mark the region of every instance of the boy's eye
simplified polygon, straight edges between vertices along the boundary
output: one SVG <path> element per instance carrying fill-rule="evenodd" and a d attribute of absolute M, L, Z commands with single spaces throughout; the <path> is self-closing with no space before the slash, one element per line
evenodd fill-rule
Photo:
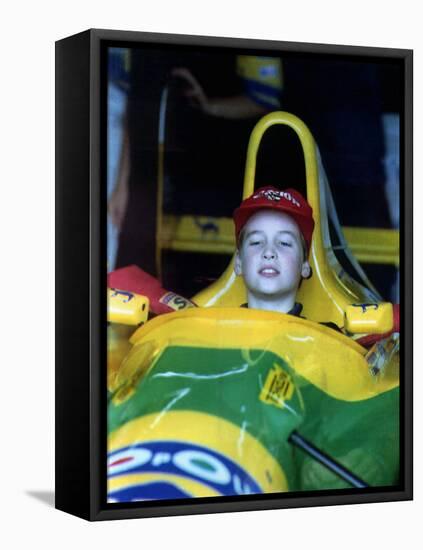
<path fill-rule="evenodd" d="M 250 241 L 250 246 L 256 246 L 261 244 L 261 241 L 257 240 L 253 241 Z"/>
<path fill-rule="evenodd" d="M 280 243 L 282 246 L 291 247 L 292 247 L 292 243 L 288 241 L 280 241 Z"/>

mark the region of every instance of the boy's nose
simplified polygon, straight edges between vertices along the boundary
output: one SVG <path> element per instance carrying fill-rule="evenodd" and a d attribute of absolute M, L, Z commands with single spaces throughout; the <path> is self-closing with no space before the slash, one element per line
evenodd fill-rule
<path fill-rule="evenodd" d="M 277 258 L 276 257 L 276 253 L 274 249 L 272 248 L 268 248 L 263 251 L 263 257 L 268 260 Z"/>

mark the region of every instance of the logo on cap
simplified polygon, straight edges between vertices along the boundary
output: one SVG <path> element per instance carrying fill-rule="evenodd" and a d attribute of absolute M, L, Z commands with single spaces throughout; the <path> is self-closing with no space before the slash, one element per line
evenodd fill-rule
<path fill-rule="evenodd" d="M 252 196 L 253 199 L 258 199 L 263 197 L 270 201 L 280 201 L 282 198 L 290 202 L 297 207 L 301 207 L 300 203 L 288 192 L 284 191 L 269 189 L 263 189 L 257 193 Z"/>

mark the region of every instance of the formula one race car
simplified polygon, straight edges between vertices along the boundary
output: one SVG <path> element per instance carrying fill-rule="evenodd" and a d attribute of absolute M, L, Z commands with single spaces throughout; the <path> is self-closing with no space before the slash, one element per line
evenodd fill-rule
<path fill-rule="evenodd" d="M 248 150 L 243 197 L 253 193 L 257 151 L 264 132 L 275 123 L 291 126 L 301 141 L 306 167 L 307 198 L 316 224 L 310 254 L 313 277 L 303 281 L 298 296 L 305 318 L 238 307 L 247 300 L 243 281 L 233 273 L 233 260 L 219 279 L 189 300 L 160 288 L 160 284 L 133 265 L 109 274 L 108 430 L 108 500 L 114 502 L 320 490 L 392 486 L 399 481 L 399 308 L 382 301 L 349 250 L 338 221 L 317 146 L 305 124 L 291 113 L 275 112 L 262 118 L 252 133 Z M 349 274 L 341 267 L 330 238 L 334 235 L 349 265 Z M 324 326 L 322 322 L 336 323 L 340 332 Z M 148 310 L 156 315 L 149 319 Z"/>

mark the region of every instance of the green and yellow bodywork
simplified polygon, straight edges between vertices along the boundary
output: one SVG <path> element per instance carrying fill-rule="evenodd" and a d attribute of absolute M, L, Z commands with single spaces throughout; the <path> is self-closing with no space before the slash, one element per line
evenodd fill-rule
<path fill-rule="evenodd" d="M 313 490 L 347 488 L 347 484 L 289 443 L 289 436 L 295 429 L 371 486 L 387 486 L 395 484 L 398 476 L 399 440 L 398 400 L 399 396 L 398 355 L 393 356 L 383 370 L 374 375 L 366 359 L 366 350 L 349 338 L 324 326 L 288 315 L 237 308 L 199 308 L 159 316 L 139 329 L 131 337 L 132 350 L 123 361 L 109 391 L 109 496 L 112 501 L 124 498 L 130 488 L 132 498 L 167 498 Z M 144 450 L 143 463 L 136 463 L 136 453 Z M 176 460 L 185 454 L 192 457 L 192 463 Z"/>

